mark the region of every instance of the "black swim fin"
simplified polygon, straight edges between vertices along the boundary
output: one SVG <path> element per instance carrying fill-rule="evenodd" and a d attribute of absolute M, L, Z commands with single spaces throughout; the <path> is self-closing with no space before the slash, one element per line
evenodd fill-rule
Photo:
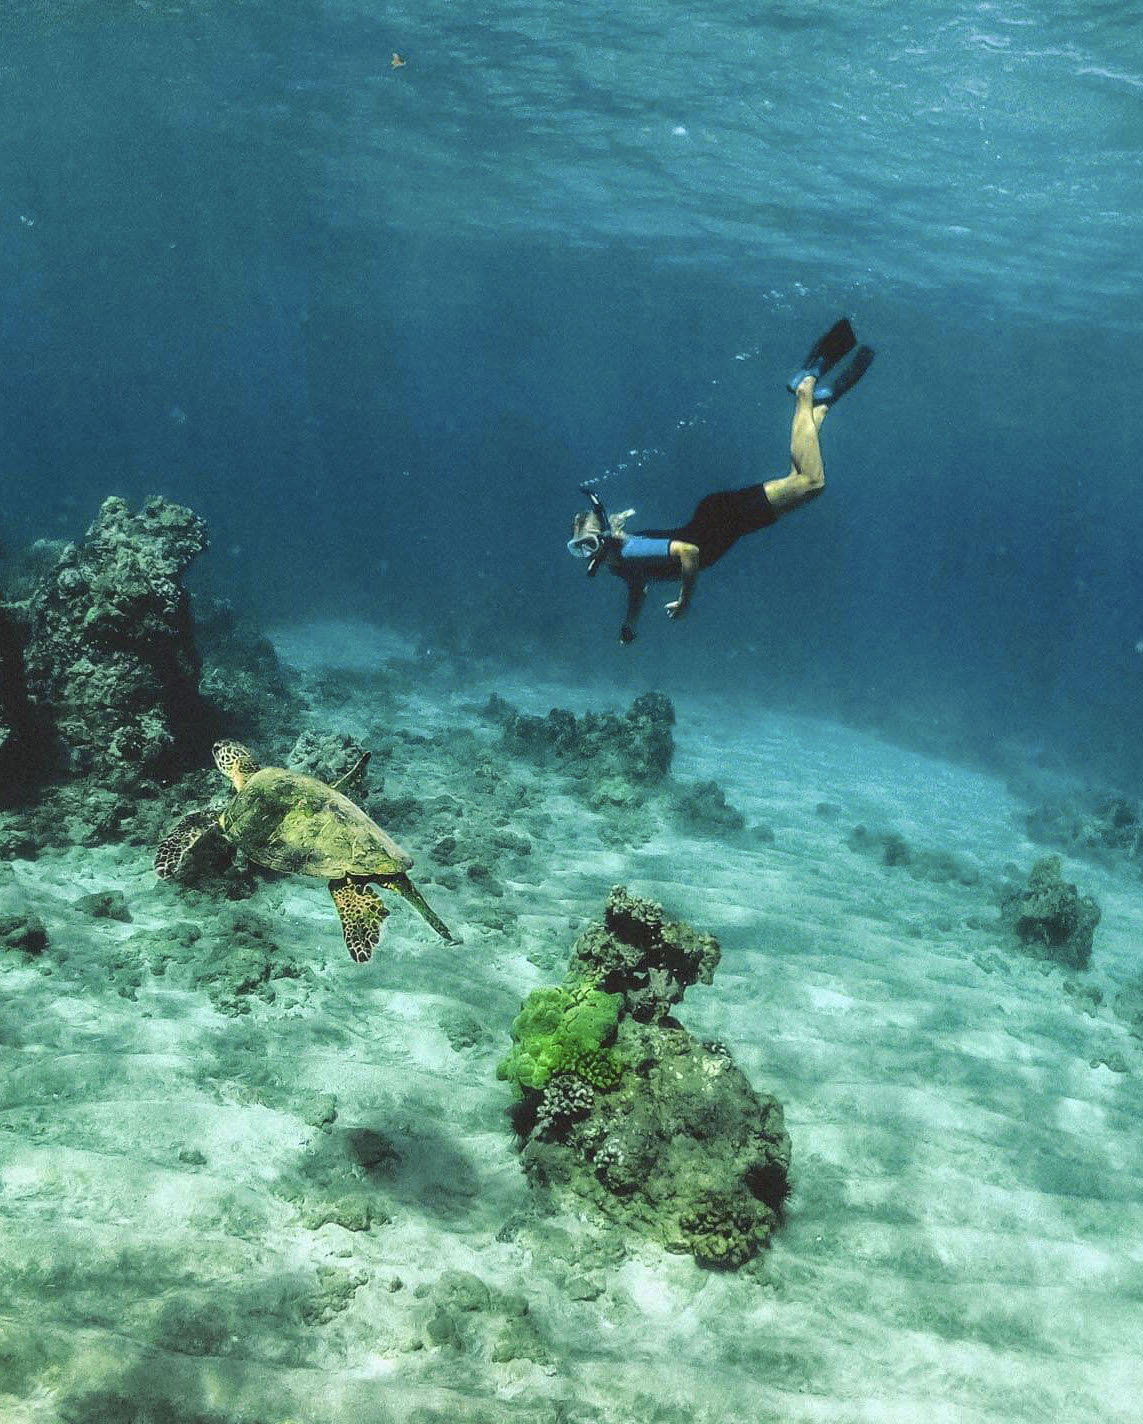
<path fill-rule="evenodd" d="M 857 348 L 851 361 L 828 382 L 821 386 L 815 387 L 813 398 L 814 405 L 832 405 L 856 384 L 870 367 L 874 359 L 875 353 L 871 347 L 863 345 Z"/>
<path fill-rule="evenodd" d="M 801 369 L 792 376 L 787 384 L 788 391 L 795 393 L 797 386 L 810 374 L 819 379 L 853 349 L 857 343 L 856 335 L 848 318 L 842 317 L 813 345 Z"/>

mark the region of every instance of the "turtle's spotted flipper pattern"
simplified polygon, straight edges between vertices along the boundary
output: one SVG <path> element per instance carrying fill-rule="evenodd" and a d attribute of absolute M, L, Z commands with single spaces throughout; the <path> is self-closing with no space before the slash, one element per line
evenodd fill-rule
<path fill-rule="evenodd" d="M 192 812 L 183 817 L 160 843 L 154 861 L 154 868 L 159 878 L 164 879 L 175 877 L 181 869 L 189 852 L 205 833 L 219 824 L 219 814 L 217 810 L 206 809 Z"/>
<path fill-rule="evenodd" d="M 389 913 L 378 895 L 366 884 L 346 878 L 329 882 L 329 889 L 341 921 L 346 945 L 350 955 L 356 963 L 362 964 L 369 961 L 380 940 L 384 922 Z"/>
<path fill-rule="evenodd" d="M 458 945 L 462 942 L 453 935 L 447 926 L 436 914 L 406 875 L 402 874 L 383 878 L 378 881 L 383 887 L 399 894 L 409 902 L 421 915 L 441 938 L 451 944 Z"/>

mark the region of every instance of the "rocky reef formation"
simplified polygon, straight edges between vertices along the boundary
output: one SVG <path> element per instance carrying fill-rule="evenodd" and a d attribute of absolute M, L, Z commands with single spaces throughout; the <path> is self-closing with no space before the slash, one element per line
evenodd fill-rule
<path fill-rule="evenodd" d="M 182 575 L 193 558 L 207 547 L 205 523 L 188 509 L 155 497 L 133 515 L 123 499 L 107 498 L 82 544 L 67 546 L 31 600 L 30 622 L 23 660 L 30 704 L 55 738 L 68 769 L 117 786 L 162 775 L 175 763 L 177 747 L 195 743 L 194 729 L 205 721 L 198 691 L 199 663 Z"/>
<path fill-rule="evenodd" d="M 1079 896 L 1076 885 L 1063 880 L 1061 857 L 1052 855 L 1035 862 L 1024 887 L 1012 886 L 1002 892 L 1000 904 L 1002 925 L 1009 936 L 1022 949 L 1038 958 L 1051 960 L 1069 969 L 1082 970 L 1089 964 L 1095 930 L 1101 917 L 1100 907 L 1091 896 Z"/>
<path fill-rule="evenodd" d="M 512 1025 L 513 1047 L 498 1071 L 516 1090 L 513 1114 L 525 1169 L 537 1189 L 591 1201 L 606 1217 L 710 1268 L 735 1269 L 752 1259 L 777 1226 L 789 1186 L 790 1144 L 778 1100 L 755 1092 L 722 1044 L 701 1044 L 669 1014 L 691 983 L 710 982 L 720 954 L 716 939 L 685 924 L 668 922 L 660 905 L 617 887 L 609 894 L 603 923 L 590 926 L 574 947 L 564 985 L 534 991 Z"/>
<path fill-rule="evenodd" d="M 495 694 L 484 708 L 484 716 L 501 723 L 505 748 L 512 754 L 525 757 L 541 765 L 556 765 L 575 778 L 590 782 L 598 791 L 612 781 L 647 787 L 661 782 L 669 772 L 674 750 L 672 730 L 676 715 L 669 698 L 661 692 L 648 692 L 636 698 L 625 714 L 589 712 L 579 716 L 564 708 L 553 708 L 543 717 L 520 713 Z"/>
<path fill-rule="evenodd" d="M 672 777 L 674 707 L 662 692 L 648 692 L 636 698 L 625 713 L 591 712 L 578 716 L 566 708 L 553 708 L 544 716 L 525 715 L 494 693 L 482 710 L 485 718 L 501 725 L 503 749 L 509 756 L 564 775 L 569 790 L 600 816 L 597 831 L 606 844 L 625 849 L 645 842 L 668 823 L 695 836 L 736 837 L 746 828 L 745 816 L 727 802 L 724 790 L 714 780 L 680 783 Z"/>
<path fill-rule="evenodd" d="M 27 746 L 27 729 L 30 716 L 25 687 L 18 624 L 0 604 L 0 784 L 16 779 L 22 750 Z"/>
<path fill-rule="evenodd" d="M 122 841 L 151 845 L 185 805 L 218 794 L 210 767 L 210 742 L 223 734 L 251 742 L 267 760 L 282 764 L 301 726 L 303 706 L 271 644 L 226 602 L 208 595 L 189 600 L 182 583 L 187 566 L 206 546 L 205 525 L 191 510 L 155 497 L 134 514 L 122 499 L 110 498 L 80 544 L 41 540 L 5 560 L 5 594 L 0 603 L 0 805 L 16 808 L 9 818 L 0 813 L 0 859 L 30 859 L 47 846 Z"/>
<path fill-rule="evenodd" d="M 1110 792 L 1067 797 L 1039 804 L 1027 817 L 1027 830 L 1032 839 L 1077 853 L 1112 859 L 1143 860 L 1143 818 L 1139 804 L 1130 798 Z"/>
<path fill-rule="evenodd" d="M 563 788 L 595 814 L 590 823 L 601 841 L 617 850 L 630 851 L 670 828 L 694 837 L 712 837 L 740 844 L 745 833 L 756 843 L 774 843 L 774 830 L 765 826 L 747 826 L 744 814 L 728 802 L 723 788 L 714 780 L 681 781 L 672 776 L 674 707 L 662 692 L 647 692 L 636 698 L 626 712 L 588 712 L 581 715 L 557 706 L 542 717 L 523 713 L 495 693 L 481 709 L 484 719 L 500 726 L 503 763 L 521 766 L 525 780 L 534 779 L 536 767 L 563 779 Z"/>
<path fill-rule="evenodd" d="M 350 783 L 341 786 L 342 790 L 357 800 L 363 800 L 368 792 L 368 767 L 370 758 L 365 747 L 352 735 L 335 732 L 318 732 L 308 729 L 299 734 L 284 763 L 290 770 L 315 777 L 330 784 L 339 782 L 351 772 L 355 773 Z"/>

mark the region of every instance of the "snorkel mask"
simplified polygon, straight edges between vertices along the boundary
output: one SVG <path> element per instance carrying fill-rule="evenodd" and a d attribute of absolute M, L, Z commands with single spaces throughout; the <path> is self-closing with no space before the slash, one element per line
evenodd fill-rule
<path fill-rule="evenodd" d="M 587 498 L 601 526 L 600 531 L 586 531 L 573 537 L 567 544 L 568 551 L 574 556 L 588 560 L 587 574 L 592 577 L 596 574 L 605 556 L 610 535 L 610 522 L 603 503 L 590 487 L 581 484 L 580 490 Z"/>
<path fill-rule="evenodd" d="M 573 538 L 566 543 L 569 553 L 576 557 L 587 559 L 594 557 L 600 550 L 604 541 L 601 535 L 593 531 L 588 531 Z"/>

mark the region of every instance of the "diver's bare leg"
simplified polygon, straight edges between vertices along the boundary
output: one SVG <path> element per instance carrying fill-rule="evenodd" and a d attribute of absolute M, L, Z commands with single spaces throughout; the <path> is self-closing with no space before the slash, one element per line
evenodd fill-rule
<path fill-rule="evenodd" d="M 776 515 L 788 513 L 821 493 L 825 485 L 825 475 L 819 440 L 820 429 L 828 410 L 825 404 L 813 405 L 814 377 L 808 376 L 798 386 L 795 397 L 795 406 L 790 439 L 790 471 L 786 477 L 766 482 L 764 488 L 770 504 Z"/>

